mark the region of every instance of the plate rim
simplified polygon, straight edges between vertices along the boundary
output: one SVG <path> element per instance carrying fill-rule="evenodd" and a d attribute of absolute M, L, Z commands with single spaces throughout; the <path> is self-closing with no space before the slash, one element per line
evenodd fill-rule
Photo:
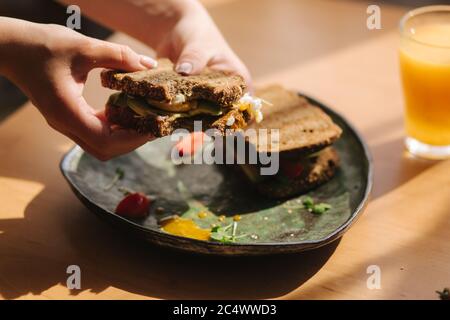
<path fill-rule="evenodd" d="M 282 247 L 284 249 L 291 248 L 285 252 L 304 251 L 324 246 L 336 240 L 355 223 L 368 203 L 373 186 L 373 157 L 367 144 L 360 133 L 344 116 L 312 97 L 308 95 L 298 92 L 299 95 L 306 98 L 309 102 L 321 108 L 328 114 L 338 118 L 346 124 L 361 145 L 367 160 L 367 181 L 363 196 L 357 207 L 352 212 L 348 220 L 324 238 L 313 240 L 306 240 L 291 242 L 272 242 L 223 244 L 218 242 L 200 240 L 178 236 L 147 228 L 131 220 L 129 220 L 105 209 L 92 202 L 82 190 L 80 190 L 68 173 L 71 172 L 70 164 L 76 156 L 81 157 L 82 154 L 86 153 L 82 148 L 77 145 L 73 146 L 70 150 L 65 153 L 60 162 L 59 167 L 62 174 L 65 179 L 78 198 L 93 211 L 96 215 L 100 217 L 98 211 L 120 221 L 124 222 L 127 227 L 131 227 L 160 238 L 164 238 L 175 241 L 181 241 L 193 243 L 206 247 L 210 246 L 218 248 L 231 247 L 243 249 L 247 249 L 256 248 L 261 249 L 265 248 L 270 249 L 278 248 Z M 213 251 L 208 254 L 247 255 L 252 253 L 228 252 L 219 252 Z M 160 241 L 153 241 L 151 242 L 161 246 L 168 246 Z M 271 250 L 266 254 L 282 253 Z M 178 249 L 187 252 L 194 252 L 183 248 Z M 257 252 L 254 254 L 264 254 L 264 252 Z"/>

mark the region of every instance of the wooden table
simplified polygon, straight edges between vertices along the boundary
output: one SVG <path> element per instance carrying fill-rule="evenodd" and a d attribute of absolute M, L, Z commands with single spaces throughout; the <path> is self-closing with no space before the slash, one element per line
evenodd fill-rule
<path fill-rule="evenodd" d="M 405 155 L 403 146 L 402 103 L 396 54 L 397 42 L 397 22 L 407 8 L 382 4 L 383 30 L 368 31 L 365 26 L 367 2 L 363 1 L 211 0 L 205 2 L 227 38 L 252 71 L 258 84 L 277 82 L 314 96 L 343 113 L 362 132 L 373 152 L 375 167 L 375 181 L 372 199 L 365 213 L 341 241 L 317 250 L 295 255 L 252 258 L 229 258 L 194 256 L 159 249 L 123 236 L 88 212 L 70 191 L 58 169 L 59 159 L 73 145 L 67 138 L 51 130 L 33 106 L 29 103 L 0 125 L 0 296 L 4 298 L 73 299 L 221 298 L 342 299 L 414 298 L 437 299 L 436 291 L 450 285 L 450 161 L 437 163 L 412 159 Z M 101 106 L 110 92 L 100 86 L 98 72 L 92 72 L 85 94 L 91 103 Z M 70 292 L 66 287 L 66 267 L 74 263 L 82 268 L 82 290 Z M 365 284 L 369 276 L 366 271 L 371 264 L 381 267 L 381 290 L 369 290 Z M 110 40 L 128 44 L 144 53 L 149 50 L 124 35 L 116 34 Z"/>

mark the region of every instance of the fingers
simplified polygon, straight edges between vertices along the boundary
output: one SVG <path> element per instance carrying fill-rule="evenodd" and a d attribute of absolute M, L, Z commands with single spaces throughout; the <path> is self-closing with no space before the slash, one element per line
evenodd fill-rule
<path fill-rule="evenodd" d="M 247 89 L 250 94 L 254 94 L 254 87 L 253 83 L 252 78 L 247 68 L 244 68 L 241 72 L 240 74 L 243 76 L 244 80 L 245 81 L 247 85 Z"/>
<path fill-rule="evenodd" d="M 247 68 L 239 58 L 233 53 L 227 55 L 215 55 L 210 61 L 208 65 L 211 69 L 217 70 L 221 70 L 231 72 L 242 76 L 247 86 L 248 91 L 252 94 L 254 90 L 252 78 Z"/>
<path fill-rule="evenodd" d="M 246 83 L 250 93 L 253 93 L 253 85 L 251 76 L 245 65 L 233 54 L 228 54 L 224 55 L 220 54 L 211 56 L 206 50 L 202 51 L 194 47 L 186 47 L 180 56 L 176 65 L 175 70 L 177 72 L 184 75 L 192 75 L 201 73 L 204 68 L 208 66 L 212 69 L 226 71 L 241 75 Z"/>
<path fill-rule="evenodd" d="M 194 44 L 185 47 L 179 57 L 176 64 L 175 71 L 181 74 L 186 75 L 191 75 L 198 74 L 205 68 L 208 63 L 210 58 L 210 54 L 206 50 L 202 50 L 202 46 L 197 46 Z"/>
<path fill-rule="evenodd" d="M 133 130 L 129 130 L 120 128 L 112 128 L 108 122 L 103 112 L 96 113 L 87 103 L 82 96 L 72 102 L 68 100 L 66 101 L 69 105 L 66 112 L 60 113 L 63 121 L 48 123 L 55 129 L 72 139 L 86 151 L 100 160 L 105 161 L 117 156 L 130 152 L 154 138 L 151 134 L 140 134 Z"/>
<path fill-rule="evenodd" d="M 101 67 L 113 69 L 117 69 L 127 71 L 138 71 L 157 67 L 157 61 L 150 57 L 142 55 L 140 55 L 127 46 L 117 44 L 99 40 L 94 40 L 90 46 L 84 52 L 84 57 L 87 61 L 90 69 Z"/>
<path fill-rule="evenodd" d="M 240 62 L 236 63 L 236 66 L 232 68 L 232 70 L 236 70 L 235 72 L 243 77 L 245 82 L 247 86 L 247 89 L 250 94 L 253 94 L 254 92 L 254 88 L 252 78 L 249 71 L 243 63 L 239 61 Z"/>
<path fill-rule="evenodd" d="M 104 161 L 112 158 L 116 156 L 130 152 L 154 138 L 151 134 L 140 134 L 133 130 L 118 128 L 112 128 L 107 121 L 103 111 L 97 114 L 90 112 L 86 112 L 80 115 L 81 124 L 84 128 L 80 132 L 79 137 L 89 146 L 91 150 L 87 150 L 99 159 Z"/>
<path fill-rule="evenodd" d="M 242 61 L 236 57 L 237 60 L 236 60 L 234 69 L 236 70 L 236 73 L 242 76 L 247 85 L 248 91 L 253 95 L 254 89 L 253 83 L 251 75 L 249 71 Z"/>

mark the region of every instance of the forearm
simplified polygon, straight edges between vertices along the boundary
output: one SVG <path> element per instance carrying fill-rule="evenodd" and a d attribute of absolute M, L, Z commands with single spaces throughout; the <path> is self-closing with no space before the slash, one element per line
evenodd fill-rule
<path fill-rule="evenodd" d="M 204 10 L 200 3 L 196 0 L 121 0 L 60 0 L 60 1 L 68 5 L 73 4 L 80 6 L 82 13 L 110 28 L 126 33 L 135 38 L 155 48 L 160 44 L 169 30 L 171 30 L 181 17 L 192 12 L 199 12 Z"/>
<path fill-rule="evenodd" d="M 5 17 L 0 17 L 0 74 L 10 77 L 10 72 L 12 67 L 15 62 L 23 57 L 24 52 L 27 52 L 26 47 L 36 47 L 39 38 L 46 38 L 40 36 L 41 30 L 40 26 L 42 25 L 22 20 Z"/>

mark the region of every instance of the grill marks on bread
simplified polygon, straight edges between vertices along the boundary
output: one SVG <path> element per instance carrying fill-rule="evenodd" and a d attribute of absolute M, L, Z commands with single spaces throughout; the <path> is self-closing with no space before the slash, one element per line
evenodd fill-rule
<path fill-rule="evenodd" d="M 264 120 L 260 123 L 252 123 L 249 128 L 257 129 L 279 129 L 279 151 L 282 152 L 310 153 L 323 148 L 331 144 L 340 137 L 342 131 L 324 111 L 308 102 L 305 98 L 292 91 L 287 90 L 277 85 L 261 89 L 256 92 L 257 96 L 268 101 L 273 105 L 264 107 Z M 264 144 L 258 144 L 257 137 L 251 137 L 249 142 L 257 146 L 257 150 L 261 152 L 270 151 Z"/>

